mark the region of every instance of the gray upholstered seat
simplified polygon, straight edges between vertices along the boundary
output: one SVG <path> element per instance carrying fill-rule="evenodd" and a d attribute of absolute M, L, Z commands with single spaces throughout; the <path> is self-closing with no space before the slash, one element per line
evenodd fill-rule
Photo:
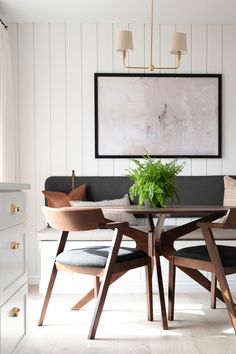
<path fill-rule="evenodd" d="M 173 256 L 178 257 L 182 257 L 186 258 L 191 259 L 206 261 L 210 261 L 210 259 L 206 246 L 194 246 L 192 247 L 188 247 L 178 250 L 173 253 Z M 223 267 L 232 267 L 236 266 L 236 247 L 217 245 L 217 247 L 221 260 Z"/>
<path fill-rule="evenodd" d="M 93 247 L 82 248 L 76 249 L 68 250 L 61 253 L 57 256 L 56 261 L 58 263 L 74 266 L 81 267 L 85 267 L 104 268 L 110 251 L 110 247 L 106 246 L 95 246 Z M 146 252 L 132 248 L 124 247 L 120 247 L 117 259 L 117 263 L 128 261 L 140 258 L 147 257 Z"/>

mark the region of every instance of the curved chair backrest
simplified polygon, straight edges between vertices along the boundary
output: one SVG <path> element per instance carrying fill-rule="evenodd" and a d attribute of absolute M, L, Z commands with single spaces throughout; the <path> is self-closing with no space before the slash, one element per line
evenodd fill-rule
<path fill-rule="evenodd" d="M 224 218 L 223 224 L 224 224 L 226 228 L 236 229 L 236 208 L 230 208 L 226 214 Z"/>
<path fill-rule="evenodd" d="M 52 228 L 63 231 L 79 231 L 97 229 L 100 224 L 106 224 L 105 219 L 101 209 L 99 208 L 93 208 L 89 209 L 69 207 L 59 208 L 52 208 L 44 206 L 42 210 L 48 223 Z"/>

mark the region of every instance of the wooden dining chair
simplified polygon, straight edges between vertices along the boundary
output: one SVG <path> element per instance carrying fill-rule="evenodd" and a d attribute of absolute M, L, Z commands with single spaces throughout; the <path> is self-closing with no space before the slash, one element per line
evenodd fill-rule
<path fill-rule="evenodd" d="M 224 245 L 217 245 L 215 242 L 213 230 L 216 229 L 236 229 L 236 209 L 229 209 L 229 210 L 221 222 L 199 222 L 198 225 L 201 229 L 206 245 L 196 246 L 183 248 L 176 251 L 169 257 L 169 267 L 168 310 L 168 318 L 171 322 L 174 318 L 175 286 L 176 266 L 183 270 L 188 268 L 211 272 L 212 276 L 211 289 L 211 307 L 215 309 L 216 293 L 216 280 L 218 281 L 224 301 L 226 305 L 233 328 L 236 334 L 236 314 L 234 302 L 227 282 L 226 275 L 236 273 L 236 247 Z"/>
<path fill-rule="evenodd" d="M 38 325 L 41 326 L 44 320 L 52 291 L 58 271 L 62 271 L 80 273 L 93 276 L 95 280 L 94 284 L 94 292 L 97 297 L 95 309 L 88 337 L 90 339 L 94 339 L 105 301 L 109 285 L 130 269 L 144 266 L 146 271 L 146 287 L 148 314 L 148 320 L 153 320 L 152 283 L 152 261 L 147 252 L 146 243 L 141 242 L 139 239 L 135 240 L 135 233 L 134 238 L 137 247 L 133 248 L 120 246 L 124 230 L 128 224 L 123 222 L 109 222 L 104 217 L 102 210 L 98 208 L 74 208 L 70 207 L 62 208 L 56 208 L 42 207 L 47 223 L 53 228 L 61 231 L 54 262 Z M 99 228 L 114 229 L 111 245 L 105 246 L 97 246 L 68 250 L 64 250 L 69 231 L 78 231 L 98 229 Z M 100 277 L 103 277 L 103 282 L 100 281 Z"/>

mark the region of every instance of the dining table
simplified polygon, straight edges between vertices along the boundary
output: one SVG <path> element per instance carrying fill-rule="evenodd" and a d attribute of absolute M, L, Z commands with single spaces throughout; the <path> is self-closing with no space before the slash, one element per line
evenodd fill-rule
<path fill-rule="evenodd" d="M 198 222 L 213 222 L 224 216 L 230 208 L 224 206 L 208 205 L 190 205 L 182 206 L 182 205 L 159 207 L 142 206 L 134 205 L 121 206 L 101 205 L 102 211 L 111 214 L 132 214 L 138 217 L 143 216 L 147 218 L 147 229 L 143 230 L 129 225 L 124 228 L 124 235 L 132 237 L 135 233 L 137 239 L 146 244 L 146 248 L 148 255 L 153 259 L 153 267 L 156 266 L 160 300 L 161 312 L 163 329 L 168 329 L 164 291 L 161 266 L 160 257 L 164 257 L 168 260 L 170 255 L 175 251 L 174 242 L 181 237 L 190 233 L 199 228 Z M 211 282 L 206 276 L 196 269 L 182 268 L 180 269 L 207 290 L 211 292 Z M 93 288 L 71 309 L 78 310 L 95 297 Z M 169 227 L 165 224 L 166 217 L 182 217 L 181 225 L 173 225 Z M 225 303 L 224 295 L 221 290 L 217 288 L 216 293 L 216 297 Z M 205 241 L 207 245 L 208 241 L 206 237 Z M 217 262 L 216 258 L 211 262 Z M 216 268 L 220 265 L 215 264 Z M 186 223 L 182 221 L 186 219 Z M 114 281 L 116 281 L 118 277 Z"/>

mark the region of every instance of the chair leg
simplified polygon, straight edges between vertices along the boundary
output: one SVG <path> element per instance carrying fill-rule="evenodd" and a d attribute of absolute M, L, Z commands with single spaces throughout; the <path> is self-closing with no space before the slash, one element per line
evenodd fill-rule
<path fill-rule="evenodd" d="M 157 276 L 159 292 L 160 302 L 162 318 L 163 329 L 168 329 L 168 323 L 167 319 L 165 302 L 164 291 L 162 275 L 160 259 L 160 257 L 157 250 L 155 252 L 156 268 L 157 272 Z"/>
<path fill-rule="evenodd" d="M 38 326 L 42 326 L 46 313 L 49 302 L 52 292 L 56 277 L 58 272 L 55 264 L 54 264 L 51 275 L 48 286 L 44 300 L 43 306 L 41 312 L 40 318 L 38 324 Z"/>
<path fill-rule="evenodd" d="M 211 307 L 212 309 L 216 309 L 216 293 L 217 283 L 217 279 L 215 273 L 212 272 L 211 275 Z"/>
<path fill-rule="evenodd" d="M 111 282 L 115 264 L 121 241 L 122 237 L 122 231 L 117 229 L 115 229 L 111 248 L 106 264 L 103 281 L 102 281 L 99 292 L 93 317 L 91 325 L 88 336 L 88 339 L 94 339 L 95 337 L 98 325 L 104 305 L 109 286 Z"/>
<path fill-rule="evenodd" d="M 111 275 L 109 274 L 105 277 L 104 278 L 100 288 L 99 294 L 97 300 L 93 318 L 88 336 L 88 339 L 94 339 L 96 334 L 97 329 L 101 315 L 104 305 L 106 297 L 110 283 L 111 277 Z"/>
<path fill-rule="evenodd" d="M 153 304 L 152 285 L 152 261 L 151 258 L 147 266 L 145 266 L 145 267 L 146 288 L 147 306 L 148 321 L 153 321 Z"/>
<path fill-rule="evenodd" d="M 99 276 L 95 276 L 94 279 L 94 294 L 97 299 L 99 291 L 99 290 L 101 282 L 100 283 L 100 278 Z"/>
<path fill-rule="evenodd" d="M 44 320 L 48 305 L 51 295 L 55 281 L 57 274 L 58 271 L 56 267 L 56 264 L 54 263 L 51 274 L 47 290 L 44 301 L 43 306 L 41 312 L 40 318 L 38 324 L 40 326 L 42 326 Z M 68 236 L 69 231 L 61 231 L 60 238 L 59 236 L 56 254 L 56 256 L 62 252 L 63 252 Z"/>
<path fill-rule="evenodd" d="M 226 305 L 231 322 L 235 332 L 236 334 L 236 312 L 232 296 L 226 277 L 217 248 L 215 242 L 213 233 L 211 229 L 207 227 L 205 228 L 201 228 L 211 260 L 213 267 L 215 273 Z"/>
<path fill-rule="evenodd" d="M 176 272 L 176 268 L 174 264 L 174 258 L 175 257 L 171 256 L 169 258 L 169 276 L 168 295 L 168 320 L 173 321 L 174 317 L 174 312 L 175 294 L 175 282 Z"/>

